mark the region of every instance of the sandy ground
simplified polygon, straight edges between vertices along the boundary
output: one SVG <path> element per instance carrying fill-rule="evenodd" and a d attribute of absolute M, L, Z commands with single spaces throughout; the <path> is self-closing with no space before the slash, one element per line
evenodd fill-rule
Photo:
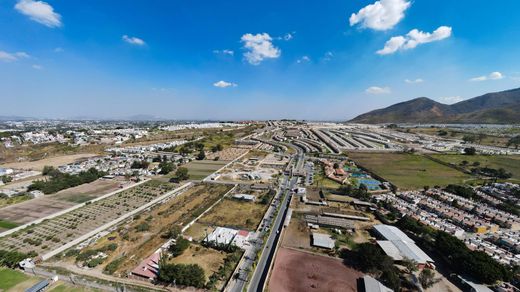
<path fill-rule="evenodd" d="M 91 157 L 98 156 L 97 154 L 74 154 L 72 155 L 67 155 L 49 158 L 39 160 L 35 161 L 29 161 L 9 163 L 0 165 L 1 168 L 10 168 L 31 170 L 35 170 L 39 171 L 43 170 L 43 167 L 47 165 L 56 167 L 59 166 L 75 162 L 75 161 Z"/>
<path fill-rule="evenodd" d="M 280 248 L 277 254 L 276 258 L 269 282 L 268 290 L 273 292 L 284 291 L 324 291 L 328 292 L 349 291 L 357 291 L 357 286 L 356 279 L 364 275 L 360 272 L 349 268 L 343 264 L 341 260 L 312 254 L 284 248 Z"/>

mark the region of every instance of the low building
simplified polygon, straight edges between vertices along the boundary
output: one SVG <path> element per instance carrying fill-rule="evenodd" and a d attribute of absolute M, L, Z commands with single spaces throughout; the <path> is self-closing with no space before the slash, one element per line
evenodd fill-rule
<path fill-rule="evenodd" d="M 207 242 L 212 242 L 218 244 L 228 245 L 229 244 L 233 244 L 240 248 L 244 249 L 245 247 L 249 245 L 249 232 L 244 230 L 239 230 L 223 227 L 217 227 L 213 232 L 206 236 L 207 237 L 203 240 Z"/>
<path fill-rule="evenodd" d="M 247 194 L 236 194 L 232 196 L 234 197 L 233 198 L 240 200 L 248 201 L 252 202 L 256 200 L 256 196 Z"/>
<path fill-rule="evenodd" d="M 363 277 L 358 279 L 359 289 L 360 292 L 393 292 L 393 290 L 385 286 L 374 278 L 370 276 L 366 275 Z"/>
<path fill-rule="evenodd" d="M 318 233 L 314 232 L 313 234 L 312 232 L 312 245 L 316 247 L 324 248 L 329 249 L 333 249 L 335 246 L 335 240 L 332 239 L 330 235 L 326 234 Z"/>
<path fill-rule="evenodd" d="M 156 252 L 141 262 L 137 267 L 133 269 L 131 273 L 133 277 L 142 280 L 146 280 L 152 282 L 157 278 L 159 270 L 159 262 L 161 254 L 158 252 Z"/>
<path fill-rule="evenodd" d="M 50 281 L 46 279 L 39 282 L 33 286 L 25 290 L 25 292 L 38 292 L 46 290 L 46 288 L 50 285 Z"/>

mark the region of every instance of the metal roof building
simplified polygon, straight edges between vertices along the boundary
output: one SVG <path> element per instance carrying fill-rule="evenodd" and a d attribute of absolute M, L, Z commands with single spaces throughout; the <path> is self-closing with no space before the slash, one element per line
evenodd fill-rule
<path fill-rule="evenodd" d="M 313 240 L 312 245 L 318 247 L 330 249 L 333 249 L 335 245 L 335 241 L 331 238 L 331 236 L 327 234 L 317 233 L 312 233 L 312 238 Z"/>
<path fill-rule="evenodd" d="M 396 261 L 400 261 L 406 258 L 415 261 L 419 264 L 425 264 L 429 262 L 435 262 L 427 254 L 418 247 L 412 239 L 411 239 L 399 229 L 393 226 L 385 225 L 375 225 L 374 228 L 379 235 L 385 239 L 377 241 L 377 243 L 387 255 L 391 257 Z"/>
<path fill-rule="evenodd" d="M 366 275 L 362 278 L 363 284 L 364 292 L 393 292 L 393 290 L 385 286 L 381 283 L 372 277 L 367 275 Z"/>

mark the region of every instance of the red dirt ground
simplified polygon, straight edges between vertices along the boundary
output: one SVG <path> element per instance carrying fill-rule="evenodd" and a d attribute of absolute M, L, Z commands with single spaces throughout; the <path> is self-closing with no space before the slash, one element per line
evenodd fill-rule
<path fill-rule="evenodd" d="M 360 272 L 345 266 L 340 260 L 285 248 L 280 248 L 277 254 L 273 270 L 272 271 L 268 287 L 270 292 L 289 291 L 328 291 L 332 292 L 343 291 L 357 291 L 356 279 L 364 275 Z"/>

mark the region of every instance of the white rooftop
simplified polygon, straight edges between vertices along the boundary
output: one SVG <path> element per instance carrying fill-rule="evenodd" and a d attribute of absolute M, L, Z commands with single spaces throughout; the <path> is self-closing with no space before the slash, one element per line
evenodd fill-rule
<path fill-rule="evenodd" d="M 312 233 L 313 242 L 312 245 L 318 247 L 333 249 L 335 245 L 335 241 L 331 238 L 331 236 L 327 234 L 317 233 Z"/>

